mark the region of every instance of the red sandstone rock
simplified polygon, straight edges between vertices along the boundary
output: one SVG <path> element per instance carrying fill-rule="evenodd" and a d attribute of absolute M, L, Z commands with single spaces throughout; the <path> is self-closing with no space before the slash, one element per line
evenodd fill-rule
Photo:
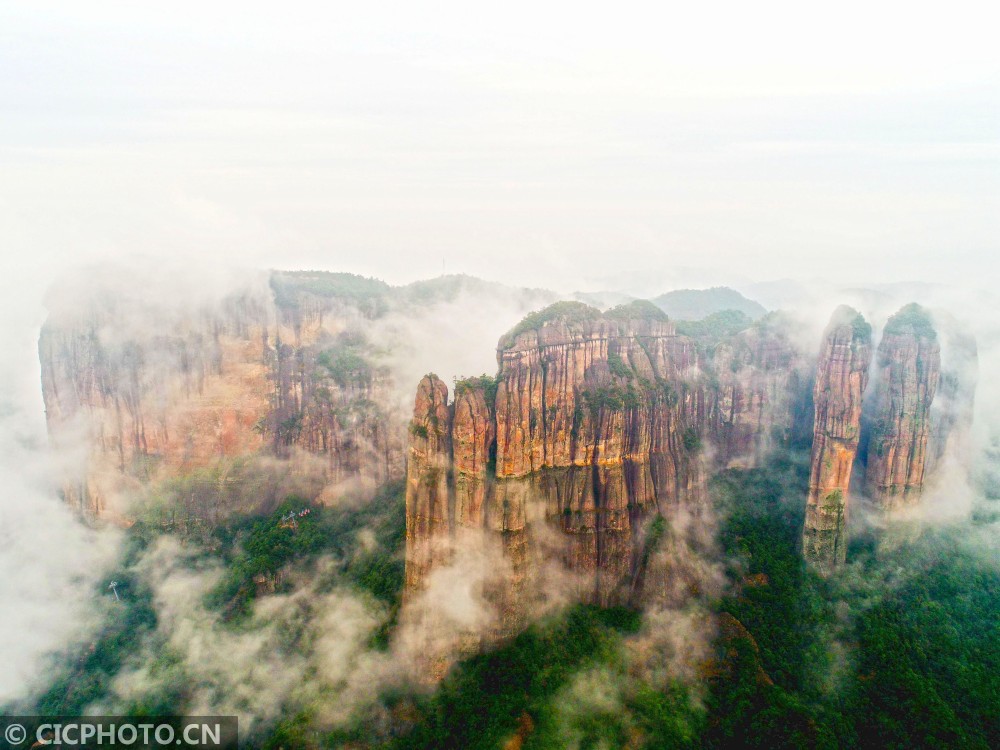
<path fill-rule="evenodd" d="M 826 331 L 819 357 L 814 392 L 815 417 L 810 479 L 803 538 L 803 553 L 807 560 L 825 569 L 844 562 L 847 542 L 846 530 L 851 475 L 861 432 L 862 397 L 867 386 L 869 369 L 872 356 L 871 329 L 860 314 L 848 307 L 841 307 L 835 313 Z"/>

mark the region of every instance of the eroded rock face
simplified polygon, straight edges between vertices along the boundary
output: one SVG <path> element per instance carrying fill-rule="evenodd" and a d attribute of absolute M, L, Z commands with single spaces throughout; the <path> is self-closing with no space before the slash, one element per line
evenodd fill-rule
<path fill-rule="evenodd" d="M 847 543 L 846 526 L 849 503 L 850 481 L 861 434 L 862 398 L 867 386 L 872 355 L 871 328 L 859 313 L 849 307 L 841 307 L 835 313 L 825 333 L 818 360 L 814 394 L 815 415 L 810 477 L 803 536 L 803 552 L 806 559 L 820 567 L 828 569 L 844 562 Z"/>
<path fill-rule="evenodd" d="M 494 409 L 495 391 L 490 383 L 482 381 L 465 381 L 456 388 L 452 429 L 452 462 L 454 474 L 455 500 L 454 516 L 456 529 L 482 529 L 484 525 L 487 495 L 490 491 L 495 473 L 496 453 L 495 418 Z"/>
<path fill-rule="evenodd" d="M 927 312 L 918 305 L 912 304 L 903 308 L 888 321 L 878 348 L 875 399 L 867 457 L 866 490 L 877 505 L 887 511 L 913 507 L 919 500 L 923 487 L 931 428 L 930 411 L 937 390 L 941 368 L 941 356 L 938 338 Z"/>
<path fill-rule="evenodd" d="M 415 401 L 413 419 L 410 425 L 410 443 L 407 470 L 406 497 L 406 517 L 407 537 L 405 574 L 406 578 L 405 595 L 412 597 L 427 580 L 433 568 L 450 562 L 453 513 L 448 481 L 451 461 L 451 417 L 448 404 L 448 389 L 436 375 L 427 375 L 419 384 Z"/>
<path fill-rule="evenodd" d="M 447 566 L 456 552 L 472 544 L 495 556 L 480 586 L 490 612 L 482 637 L 490 643 L 522 630 L 530 613 L 553 599 L 573 599 L 607 604 L 630 602 L 677 604 L 678 593 L 697 587 L 673 579 L 688 574 L 674 568 L 660 546 L 686 543 L 672 521 L 683 516 L 686 528 L 707 514 L 706 479 L 712 467 L 751 462 L 788 433 L 796 388 L 798 355 L 777 328 L 754 327 L 713 350 L 710 358 L 661 314 L 638 303 L 604 314 L 579 303 L 562 303 L 530 317 L 501 340 L 498 350 L 498 376 L 459 382 L 450 412 L 452 485 L 440 481 L 446 435 L 427 443 L 427 409 L 438 411 L 437 425 L 445 424 L 442 383 L 429 375 L 418 388 L 408 474 L 407 588 L 411 599 L 428 587 L 434 569 Z M 436 526 L 424 519 L 433 504 Z M 447 532 L 441 529 L 448 508 Z"/>
<path fill-rule="evenodd" d="M 90 450 L 85 474 L 65 487 L 68 502 L 82 510 L 100 513 L 113 509 L 116 494 L 135 488 L 152 476 L 201 468 L 220 457 L 259 450 L 264 438 L 254 427 L 268 409 L 268 373 L 262 350 L 267 314 L 259 298 L 234 298 L 207 316 L 192 315 L 186 326 L 174 320 L 167 330 L 148 332 L 153 321 L 134 320 L 135 311 L 120 309 L 117 304 L 95 305 L 78 317 L 45 324 L 39 342 L 43 395 L 49 432 L 59 446 L 78 445 Z"/>
<path fill-rule="evenodd" d="M 512 337 L 498 353 L 496 501 L 486 527 L 502 536 L 511 550 L 514 586 L 533 578 L 531 555 L 520 551 L 532 547 L 532 519 L 541 519 L 556 535 L 560 555 L 580 598 L 607 604 L 637 595 L 631 585 L 637 578 L 645 526 L 654 515 L 666 514 L 679 505 L 698 505 L 704 502 L 704 473 L 700 454 L 701 426 L 687 417 L 700 400 L 696 351 L 691 341 L 676 334 L 672 322 L 655 318 L 609 319 L 598 317 L 580 321 L 554 320 Z M 500 633 L 507 634 L 519 628 L 519 619 L 513 616 Z"/>
<path fill-rule="evenodd" d="M 59 446 L 83 449 L 87 453 L 82 470 L 64 482 L 66 500 L 83 511 L 128 521 L 125 499 L 150 483 L 214 467 L 230 459 L 261 454 L 283 457 L 299 452 L 315 457 L 311 465 L 324 476 L 331 493 L 343 487 L 372 486 L 403 474 L 403 429 L 385 409 L 391 388 L 387 373 L 365 357 L 365 345 L 349 327 L 359 312 L 309 298 L 299 301 L 287 288 L 279 304 L 266 281 L 196 308 L 157 299 L 158 308 L 144 300 L 97 294 L 72 308 L 72 314 L 50 315 L 39 340 L 42 387 L 50 436 Z"/>
<path fill-rule="evenodd" d="M 724 341 L 715 350 L 711 366 L 718 380 L 718 387 L 707 391 L 711 406 L 708 417 L 709 438 L 715 450 L 715 463 L 727 467 L 745 467 L 755 465 L 762 455 L 788 443 L 802 395 L 805 364 L 804 359 L 788 338 L 786 327 L 792 323 L 775 315 Z"/>

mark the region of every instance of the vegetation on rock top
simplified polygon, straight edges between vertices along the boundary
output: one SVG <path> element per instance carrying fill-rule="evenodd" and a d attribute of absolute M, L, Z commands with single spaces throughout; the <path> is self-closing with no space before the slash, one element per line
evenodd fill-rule
<path fill-rule="evenodd" d="M 537 330 L 546 324 L 558 321 L 572 325 L 600 320 L 602 314 L 600 310 L 582 302 L 564 300 L 552 304 L 540 310 L 530 313 L 504 336 L 504 340 L 511 343 L 520 335 L 527 332 Z"/>
<path fill-rule="evenodd" d="M 453 391 L 455 400 L 468 391 L 481 390 L 483 393 L 485 401 L 488 407 L 493 407 L 495 403 L 499 382 L 498 376 L 492 376 L 485 373 L 479 376 L 472 376 L 457 378 L 454 383 L 454 387 Z"/>
<path fill-rule="evenodd" d="M 339 273 L 320 271 L 284 271 L 271 273 L 270 282 L 277 304 L 282 307 L 297 307 L 299 303 L 298 295 L 303 292 L 323 298 L 340 298 L 353 303 L 369 306 L 375 301 L 377 309 L 384 310 L 386 296 L 391 290 L 390 285 L 379 279 L 347 273 Z"/>
<path fill-rule="evenodd" d="M 713 345 L 748 328 L 753 324 L 753 320 L 744 313 L 738 310 L 723 310 L 699 320 L 692 321 L 682 320 L 676 321 L 677 333 L 696 339 L 700 344 Z"/>
<path fill-rule="evenodd" d="M 918 337 L 934 340 L 938 337 L 928 311 L 917 303 L 910 303 L 902 308 L 895 314 L 889 318 L 884 330 L 884 335 L 903 335 L 911 333 Z"/>
<path fill-rule="evenodd" d="M 648 300 L 635 300 L 628 303 L 613 307 L 603 313 L 603 317 L 610 320 L 622 321 L 637 320 L 647 320 L 663 322 L 669 320 L 668 316 L 664 311 Z"/>

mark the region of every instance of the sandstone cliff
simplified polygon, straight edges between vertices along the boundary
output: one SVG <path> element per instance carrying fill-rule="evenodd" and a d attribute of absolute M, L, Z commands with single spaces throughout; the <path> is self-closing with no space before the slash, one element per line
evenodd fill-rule
<path fill-rule="evenodd" d="M 498 375 L 457 382 L 454 405 L 445 411 L 446 388 L 430 375 L 419 386 L 413 418 L 407 497 L 407 597 L 411 600 L 428 587 L 433 571 L 449 565 L 456 547 L 476 544 L 497 557 L 481 588 L 492 618 L 483 635 L 488 642 L 508 637 L 522 629 L 529 613 L 555 596 L 603 603 L 674 601 L 679 587 L 668 556 L 655 554 L 667 537 L 672 545 L 682 543 L 670 527 L 677 515 L 697 519 L 706 513 L 706 477 L 711 467 L 748 463 L 787 439 L 797 394 L 799 357 L 775 320 L 704 345 L 677 333 L 673 323 L 648 303 L 634 303 L 603 313 L 580 303 L 559 303 L 527 318 L 499 341 Z M 442 467 L 451 470 L 451 483 L 443 480 Z"/>
<path fill-rule="evenodd" d="M 883 510 L 890 511 L 915 505 L 919 500 L 923 487 L 931 422 L 930 411 L 937 389 L 941 367 L 940 345 L 928 313 L 915 303 L 906 306 L 889 319 L 878 348 L 876 382 L 870 439 L 867 454 L 866 491 Z"/>
<path fill-rule="evenodd" d="M 744 330 L 724 340 L 714 349 L 709 367 L 718 385 L 705 393 L 710 405 L 706 419 L 709 439 L 713 446 L 715 463 L 720 466 L 754 466 L 762 455 L 782 446 L 787 446 L 804 400 L 806 360 L 789 339 L 788 331 L 794 323 L 783 316 L 772 314 Z"/>
<path fill-rule="evenodd" d="M 803 554 L 808 561 L 827 569 L 844 562 L 847 544 L 846 525 L 849 506 L 850 482 L 861 431 L 862 398 L 867 386 L 872 352 L 871 328 L 859 313 L 849 307 L 841 307 L 835 312 L 825 333 L 818 360 L 813 396 L 815 413 L 810 476 L 803 536 Z"/>
<path fill-rule="evenodd" d="M 131 293 L 95 291 L 64 314 L 51 314 L 38 341 L 43 393 L 50 436 L 57 445 L 87 450 L 83 468 L 64 482 L 67 500 L 84 511 L 125 519 L 123 499 L 145 485 L 240 457 L 262 455 L 289 456 L 294 450 L 316 457 L 310 468 L 322 472 L 330 489 L 361 483 L 369 487 L 403 472 L 403 436 L 385 409 L 391 384 L 385 369 L 375 365 L 357 320 L 367 313 L 335 290 L 327 293 L 297 276 L 274 275 L 271 284 L 257 282 L 199 305 L 143 298 L 140 288 Z"/>
<path fill-rule="evenodd" d="M 411 598 L 426 580 L 434 567 L 446 564 L 450 561 L 452 546 L 451 542 L 454 511 L 450 499 L 448 478 L 451 470 L 451 424 L 447 386 L 435 375 L 428 375 L 419 383 L 410 430 L 410 443 L 407 470 L 406 497 L 406 517 L 407 537 L 404 597 Z"/>

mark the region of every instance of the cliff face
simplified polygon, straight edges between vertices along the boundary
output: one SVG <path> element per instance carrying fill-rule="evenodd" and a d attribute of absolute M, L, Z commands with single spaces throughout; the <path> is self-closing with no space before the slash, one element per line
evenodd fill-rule
<path fill-rule="evenodd" d="M 374 484 L 402 473 L 404 441 L 381 404 L 390 403 L 386 372 L 371 364 L 364 340 L 349 326 L 358 311 L 303 293 L 300 300 L 288 287 L 279 301 L 266 285 L 259 285 L 196 308 L 156 308 L 142 300 L 96 295 L 75 314 L 49 317 L 39 341 L 43 396 L 50 435 L 56 444 L 86 447 L 85 470 L 64 482 L 68 502 L 86 511 L 117 518 L 125 505 L 119 499 L 149 483 L 219 464 L 222 460 L 265 453 L 284 457 L 297 450 L 317 457 L 331 489 L 355 482 Z"/>
<path fill-rule="evenodd" d="M 710 368 L 717 378 L 717 387 L 705 389 L 710 405 L 706 421 L 717 464 L 723 466 L 752 466 L 762 454 L 788 443 L 799 408 L 804 384 L 804 359 L 787 337 L 786 326 L 791 324 L 775 315 L 724 341 L 715 348 Z"/>
<path fill-rule="evenodd" d="M 43 394 L 49 431 L 56 444 L 69 444 L 81 438 L 90 452 L 85 475 L 68 482 L 64 491 L 73 505 L 99 514 L 114 509 L 114 497 L 159 474 L 202 467 L 218 457 L 259 450 L 264 439 L 253 427 L 267 410 L 268 377 L 262 351 L 266 314 L 258 298 L 247 297 L 228 300 L 221 308 L 186 321 L 170 321 L 170 328 L 151 336 L 133 311 L 115 304 L 95 305 L 79 318 L 46 323 L 39 342 Z"/>
<path fill-rule="evenodd" d="M 502 537 L 511 554 L 515 582 L 533 574 L 521 550 L 530 545 L 530 520 L 539 517 L 562 535 L 564 565 L 575 574 L 581 597 L 604 603 L 624 600 L 632 594 L 628 586 L 636 573 L 644 523 L 654 513 L 665 514 L 680 503 L 699 505 L 704 499 L 703 474 L 698 453 L 699 425 L 686 421 L 686 405 L 696 400 L 693 373 L 697 353 L 690 341 L 676 335 L 672 323 L 658 319 L 614 320 L 598 318 L 579 321 L 553 320 L 513 336 L 498 353 L 500 370 L 496 401 L 497 440 L 496 497 L 486 518 L 487 528 Z M 504 631 L 519 627 L 515 617 Z"/>
<path fill-rule="evenodd" d="M 847 544 L 846 531 L 851 475 L 861 433 L 862 397 L 867 386 L 872 353 L 871 328 L 857 312 L 850 308 L 840 307 L 835 313 L 825 333 L 817 365 L 817 373 L 814 388 L 814 429 L 809 487 L 803 536 L 803 554 L 807 560 L 825 569 L 844 562 Z"/>
<path fill-rule="evenodd" d="M 750 329 L 715 347 L 711 358 L 660 313 L 639 302 L 604 314 L 579 303 L 560 303 L 530 317 L 501 340 L 498 350 L 499 375 L 458 382 L 453 407 L 445 412 L 446 388 L 430 375 L 419 386 L 413 421 L 407 495 L 407 597 L 412 600 L 427 587 L 434 568 L 449 563 L 458 536 L 496 552 L 495 574 L 483 582 L 482 593 L 494 611 L 484 637 L 491 642 L 521 630 L 530 611 L 558 591 L 559 595 L 599 603 L 667 601 L 677 589 L 674 572 L 654 552 L 671 520 L 680 514 L 697 519 L 706 512 L 706 474 L 712 465 L 726 466 L 736 458 L 747 464 L 785 436 L 791 421 L 797 354 L 777 329 Z M 433 433 L 428 415 L 433 412 L 436 427 L 450 430 L 450 435 Z M 452 484 L 441 479 L 442 464 L 452 471 Z"/>
<path fill-rule="evenodd" d="M 918 502 L 923 488 L 931 424 L 930 411 L 937 389 L 941 367 L 940 344 L 927 312 L 915 304 L 903 308 L 888 321 L 878 348 L 875 402 L 867 460 L 866 485 L 868 493 L 881 508 L 888 511 L 913 506 Z"/>
<path fill-rule="evenodd" d="M 412 596 L 434 568 L 450 561 L 454 513 L 449 494 L 449 475 L 451 468 L 451 417 L 448 404 L 448 389 L 436 375 L 429 375 L 420 382 L 415 400 L 413 420 L 410 425 L 410 443 L 407 469 L 406 506 L 407 545 L 405 566 L 406 596 Z"/>

